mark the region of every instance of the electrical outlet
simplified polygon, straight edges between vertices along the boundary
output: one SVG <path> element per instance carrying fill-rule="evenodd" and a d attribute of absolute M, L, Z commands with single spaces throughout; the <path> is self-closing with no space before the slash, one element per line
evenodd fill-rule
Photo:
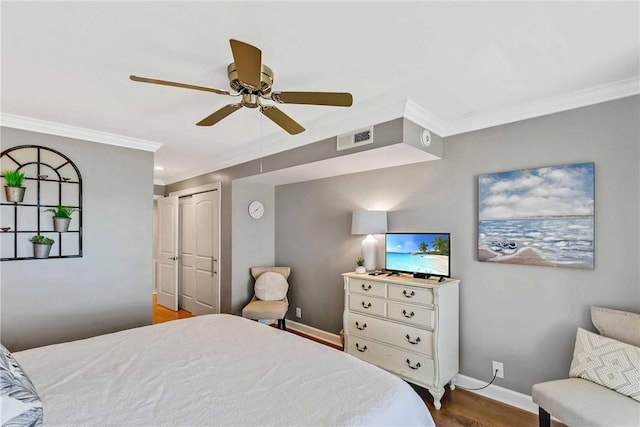
<path fill-rule="evenodd" d="M 492 364 L 493 369 L 492 370 L 492 374 L 495 374 L 497 370 L 496 378 L 504 378 L 504 370 L 503 363 L 501 362 L 493 361 Z"/>
<path fill-rule="evenodd" d="M 301 308 L 300 307 L 296 307 L 296 316 L 297 318 L 301 318 L 302 316 L 301 312 Z"/>

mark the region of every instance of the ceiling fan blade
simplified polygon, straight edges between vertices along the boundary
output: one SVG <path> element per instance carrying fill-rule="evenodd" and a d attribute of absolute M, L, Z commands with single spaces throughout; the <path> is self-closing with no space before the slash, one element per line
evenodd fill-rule
<path fill-rule="evenodd" d="M 234 112 L 242 108 L 242 104 L 229 104 L 203 119 L 195 125 L 202 126 L 211 126 L 215 124 Z"/>
<path fill-rule="evenodd" d="M 260 89 L 262 85 L 261 82 L 261 73 L 262 67 L 261 52 L 258 48 L 238 40 L 230 39 L 230 43 L 238 75 L 238 79 L 243 83 L 251 86 L 255 89 Z"/>
<path fill-rule="evenodd" d="M 304 131 L 306 129 L 275 106 L 261 106 L 261 112 L 279 126 L 292 135 L 298 134 Z"/>
<path fill-rule="evenodd" d="M 148 78 L 131 75 L 130 79 L 134 81 L 141 82 L 150 83 L 169 86 L 185 88 L 210 92 L 222 95 L 230 95 L 230 92 L 217 89 L 199 86 L 181 83 L 162 80 Z"/>
<path fill-rule="evenodd" d="M 353 97 L 350 93 L 330 92 L 273 92 L 271 95 L 271 99 L 279 103 L 302 104 L 337 106 L 343 106 L 347 107 L 352 105 L 353 101 Z"/>

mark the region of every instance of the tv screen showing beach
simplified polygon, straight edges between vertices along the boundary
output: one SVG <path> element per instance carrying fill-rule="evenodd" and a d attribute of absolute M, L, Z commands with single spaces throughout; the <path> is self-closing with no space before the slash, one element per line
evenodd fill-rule
<path fill-rule="evenodd" d="M 385 267 L 387 271 L 414 273 L 424 273 L 428 275 L 450 277 L 450 233 L 387 233 L 386 238 L 386 244 Z"/>

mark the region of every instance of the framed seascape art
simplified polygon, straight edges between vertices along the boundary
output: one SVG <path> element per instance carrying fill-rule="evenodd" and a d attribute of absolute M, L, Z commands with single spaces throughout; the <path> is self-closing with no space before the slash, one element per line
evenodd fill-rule
<path fill-rule="evenodd" d="M 478 180 L 478 261 L 587 269 L 594 269 L 594 163 L 575 164 L 480 175 Z"/>

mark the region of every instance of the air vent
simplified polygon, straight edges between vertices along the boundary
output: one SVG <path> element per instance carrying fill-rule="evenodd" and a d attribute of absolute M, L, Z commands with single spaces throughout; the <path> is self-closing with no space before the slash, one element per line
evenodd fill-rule
<path fill-rule="evenodd" d="M 338 135 L 337 140 L 337 151 L 340 151 L 350 149 L 361 146 L 371 144 L 373 143 L 373 126 L 362 129 L 342 135 Z"/>

